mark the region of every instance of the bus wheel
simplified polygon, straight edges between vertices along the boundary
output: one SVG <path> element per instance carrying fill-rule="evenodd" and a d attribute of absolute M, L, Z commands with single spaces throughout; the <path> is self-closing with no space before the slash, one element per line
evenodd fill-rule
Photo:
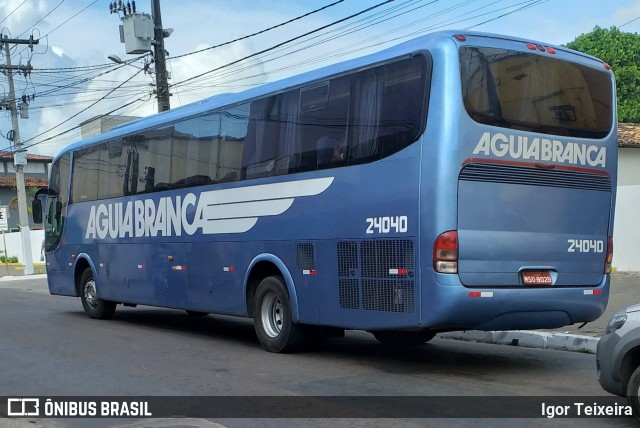
<path fill-rule="evenodd" d="M 255 330 L 262 347 L 269 352 L 293 352 L 301 348 L 305 341 L 305 337 L 302 327 L 293 323 L 290 303 L 283 278 L 279 276 L 271 276 L 262 280 L 258 286 L 255 297 L 253 310 Z"/>
<path fill-rule="evenodd" d="M 83 273 L 81 279 L 81 300 L 84 309 L 91 319 L 108 319 L 112 318 L 116 309 L 116 303 L 114 302 L 102 300 L 97 295 L 95 280 L 91 269 L 87 268 Z"/>
<path fill-rule="evenodd" d="M 380 343 L 387 345 L 404 346 L 415 346 L 423 344 L 434 338 L 436 333 L 426 330 L 419 331 L 377 331 L 371 332 Z"/>

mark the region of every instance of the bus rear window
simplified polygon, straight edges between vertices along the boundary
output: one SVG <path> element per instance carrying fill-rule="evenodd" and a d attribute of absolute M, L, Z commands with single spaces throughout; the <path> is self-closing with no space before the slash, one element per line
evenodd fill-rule
<path fill-rule="evenodd" d="M 612 127 L 612 83 L 609 73 L 578 64 L 536 54 L 494 48 L 474 47 L 461 47 L 460 52 L 460 64 L 464 105 L 468 113 L 476 122 L 502 127 L 556 135 L 599 139 L 608 135 Z"/>

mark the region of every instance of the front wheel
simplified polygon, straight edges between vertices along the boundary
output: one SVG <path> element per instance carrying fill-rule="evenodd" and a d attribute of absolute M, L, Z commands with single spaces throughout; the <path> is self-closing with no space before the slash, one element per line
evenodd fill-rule
<path fill-rule="evenodd" d="M 422 330 L 418 331 L 377 331 L 371 332 L 380 343 L 387 345 L 400 346 L 415 346 L 423 344 L 434 338 L 436 333 L 426 330 Z"/>
<path fill-rule="evenodd" d="M 269 352 L 293 352 L 300 349 L 304 343 L 305 337 L 302 327 L 293 323 L 289 297 L 282 276 L 271 276 L 262 280 L 258 286 L 255 297 L 253 310 L 255 330 L 262 347 Z"/>
<path fill-rule="evenodd" d="M 627 388 L 626 392 L 628 404 L 631 406 L 634 416 L 638 419 L 640 419 L 640 366 L 633 371 L 627 383 Z"/>
<path fill-rule="evenodd" d="M 91 319 L 111 319 L 115 312 L 117 303 L 100 299 L 97 295 L 96 285 L 92 270 L 88 267 L 83 273 L 81 279 L 81 300 L 84 309 Z"/>

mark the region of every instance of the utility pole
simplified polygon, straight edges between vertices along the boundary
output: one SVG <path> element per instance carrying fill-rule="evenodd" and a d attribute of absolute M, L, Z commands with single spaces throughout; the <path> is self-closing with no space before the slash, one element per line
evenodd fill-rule
<path fill-rule="evenodd" d="M 152 15 L 137 12 L 135 0 L 113 0 L 109 5 L 109 10 L 111 14 L 115 13 L 123 15 L 120 27 L 120 34 L 121 42 L 125 44 L 126 54 L 136 54 L 152 52 L 154 58 L 156 81 L 156 94 L 159 113 L 170 109 L 170 95 L 168 81 L 168 73 L 166 67 L 166 52 L 164 48 L 164 39 L 172 34 L 173 29 L 163 29 L 161 15 L 160 0 L 151 0 Z M 118 63 L 123 63 L 114 55 L 109 55 L 108 58 Z"/>
<path fill-rule="evenodd" d="M 151 0 L 152 16 L 154 27 L 154 54 L 156 78 L 157 101 L 158 107 L 158 112 L 166 111 L 170 109 L 170 97 L 166 64 L 164 44 L 164 31 L 162 25 L 161 11 L 160 4 L 160 0 Z"/>
<path fill-rule="evenodd" d="M 33 262 L 31 246 L 31 240 L 24 179 L 24 167 L 27 163 L 26 158 L 26 150 L 22 148 L 22 144 L 20 137 L 17 106 L 13 78 L 13 70 L 30 71 L 31 67 L 12 66 L 11 61 L 10 44 L 27 44 L 31 48 L 40 41 L 34 40 L 32 36 L 28 39 L 11 39 L 7 36 L 2 36 L 2 43 L 4 44 L 6 63 L 4 67 L 7 76 L 9 87 L 9 103 L 11 111 L 12 124 L 14 133 L 14 166 L 16 173 L 16 183 L 18 203 L 19 219 L 23 252 L 23 257 L 25 268 L 24 273 L 27 275 L 33 274 Z"/>

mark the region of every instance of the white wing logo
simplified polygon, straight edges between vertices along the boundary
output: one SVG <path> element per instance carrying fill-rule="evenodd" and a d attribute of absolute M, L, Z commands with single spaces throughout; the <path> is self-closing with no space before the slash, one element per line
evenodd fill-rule
<path fill-rule="evenodd" d="M 291 206 L 296 198 L 317 195 L 323 192 L 332 184 L 334 177 L 311 179 L 230 189 L 201 192 L 198 203 L 198 211 L 201 211 L 201 225 L 203 234 L 239 233 L 247 232 L 255 226 L 260 217 L 280 215 L 287 211 Z"/>
<path fill-rule="evenodd" d="M 95 205 L 91 206 L 85 232 L 85 239 L 143 238 L 142 237 L 193 235 L 201 228 L 202 234 L 243 233 L 254 227 L 260 217 L 280 215 L 289 209 L 296 198 L 317 195 L 323 192 L 332 184 L 334 177 L 321 178 L 202 192 L 199 196 L 193 193 L 171 197 L 162 197 L 155 201 L 150 198 Z M 195 208 L 194 216 L 189 214 Z"/>

